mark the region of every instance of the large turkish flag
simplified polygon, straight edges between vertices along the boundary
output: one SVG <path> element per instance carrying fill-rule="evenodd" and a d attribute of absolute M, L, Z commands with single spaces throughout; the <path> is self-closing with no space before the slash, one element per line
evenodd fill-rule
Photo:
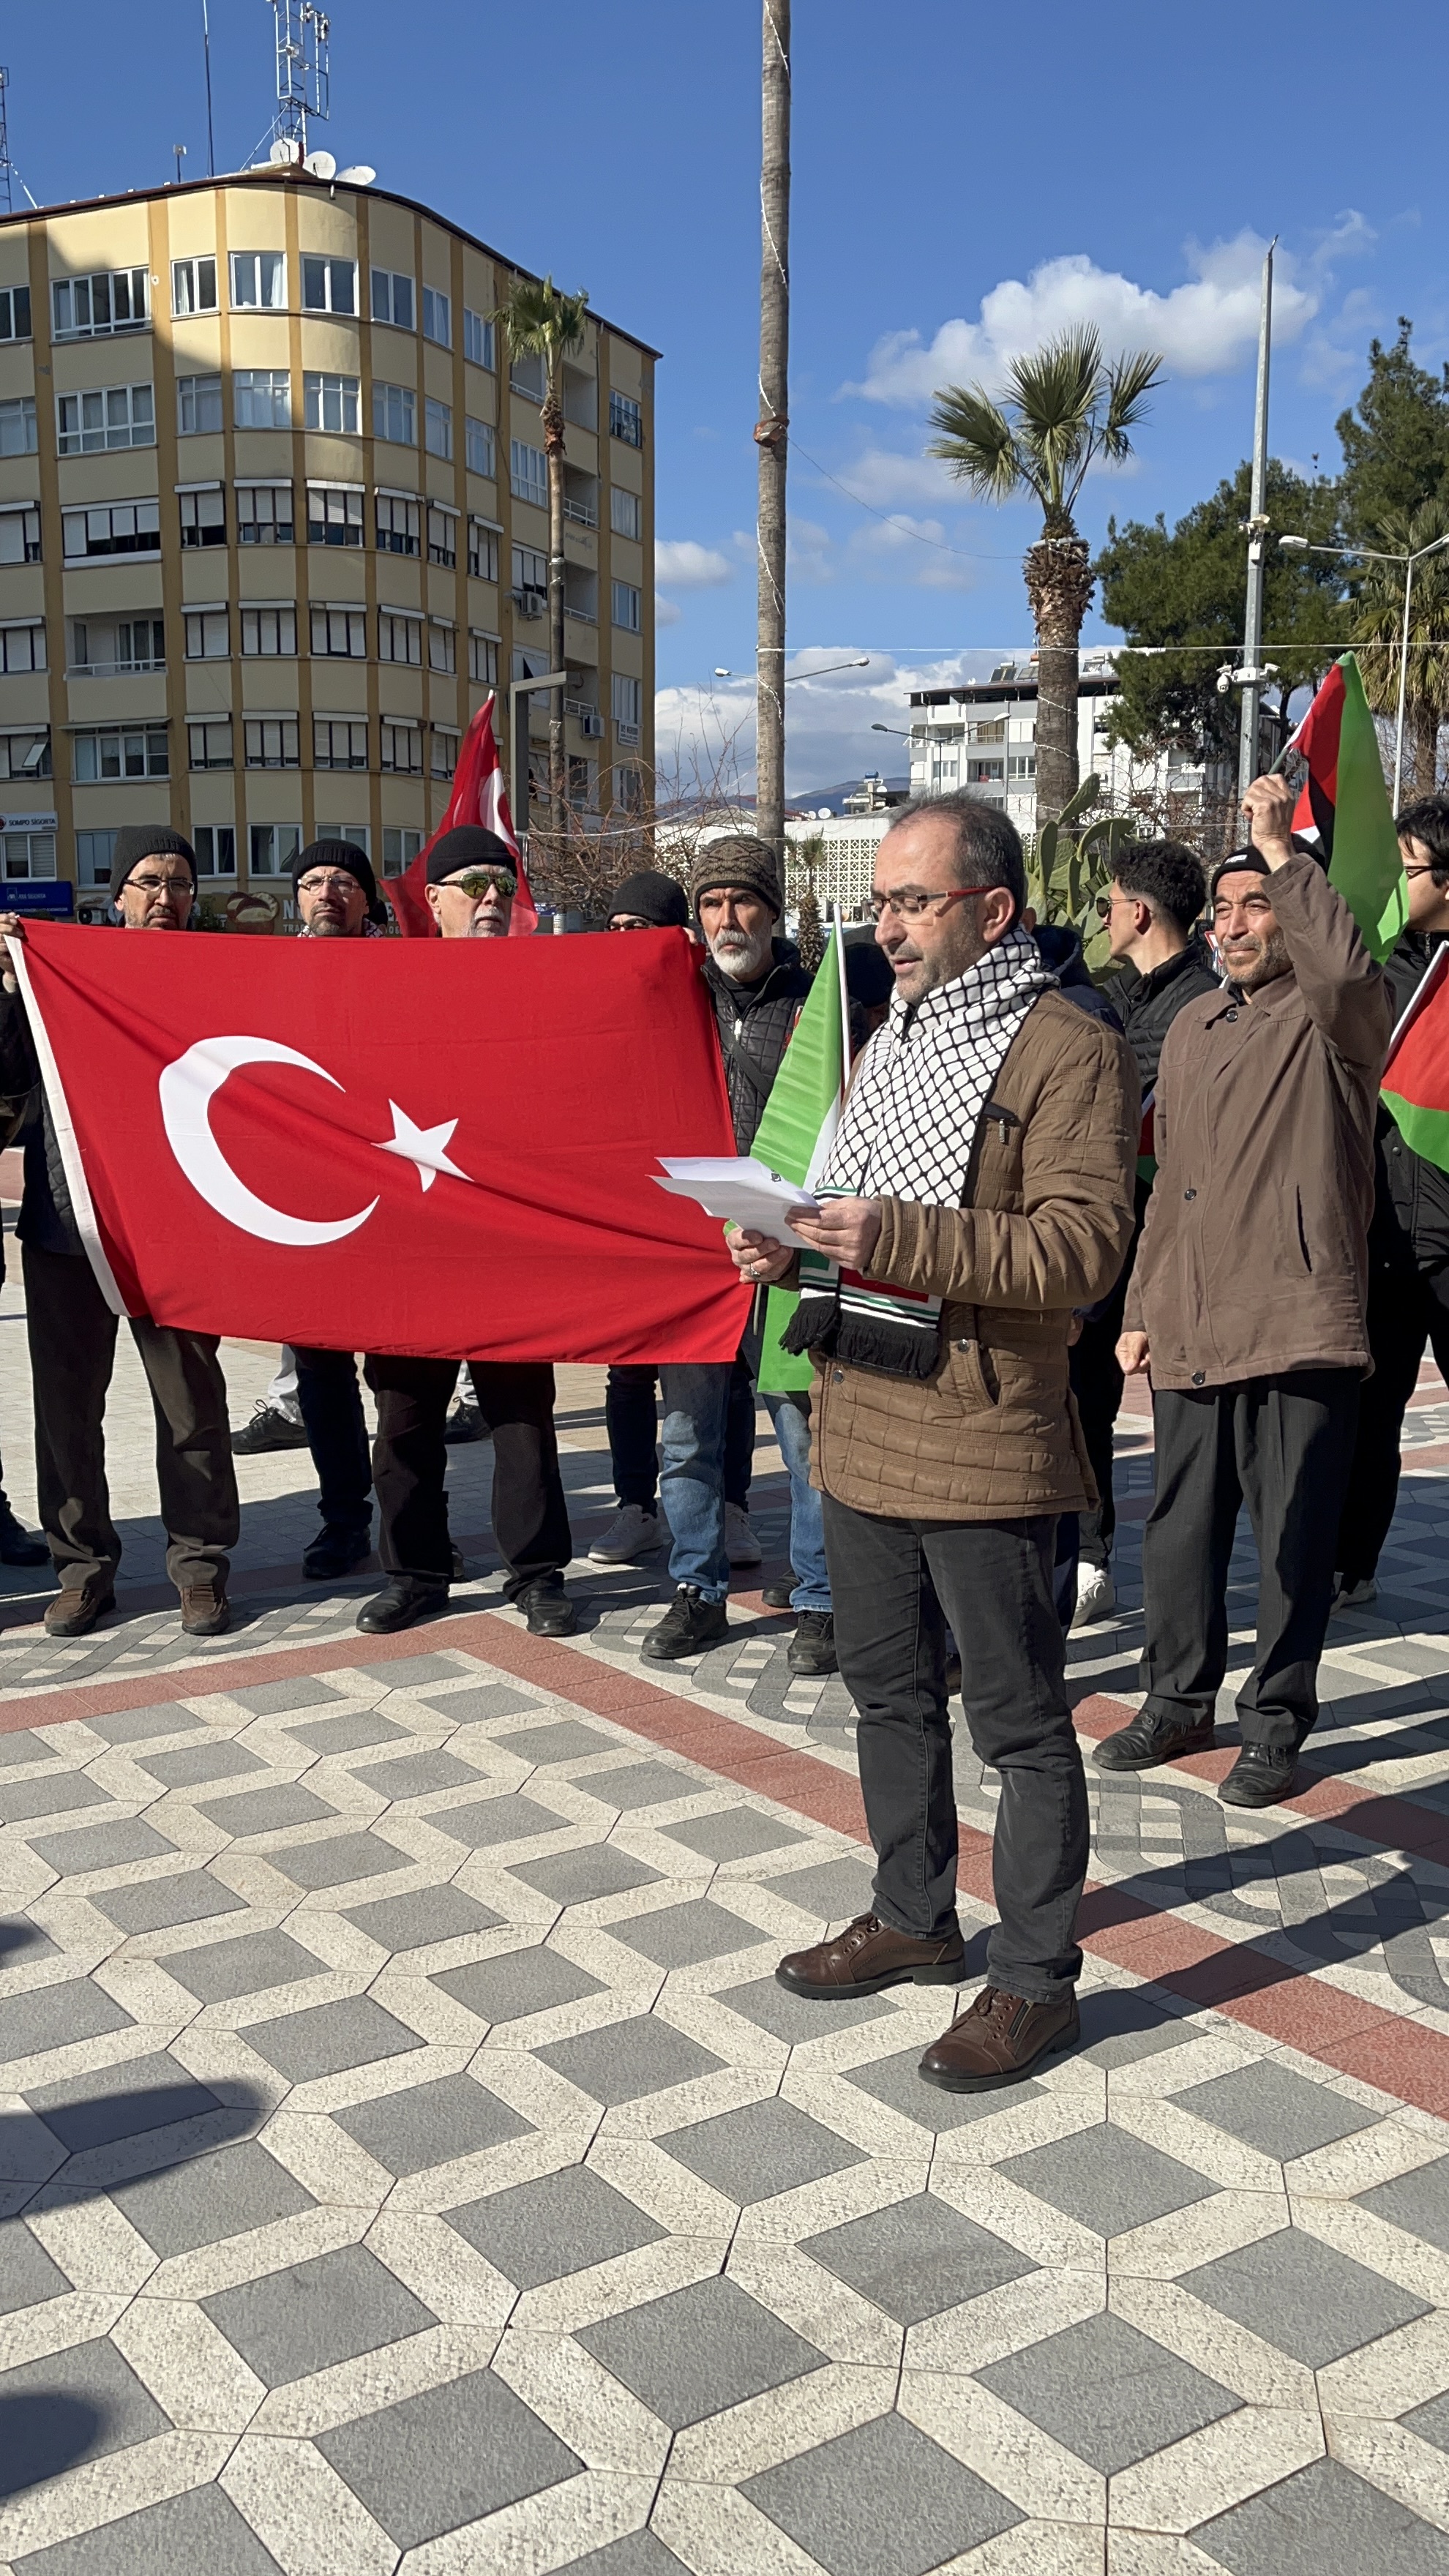
<path fill-rule="evenodd" d="M 82 1234 L 112 1305 L 174 1327 L 343 1349 L 520 1360 L 721 1361 L 734 1357 L 749 1307 L 713 1220 L 653 1185 L 660 1154 L 731 1154 L 734 1140 L 713 1021 L 693 949 L 680 931 L 510 941 L 248 941 L 200 935 L 125 934 L 27 923 L 20 973 Z"/>

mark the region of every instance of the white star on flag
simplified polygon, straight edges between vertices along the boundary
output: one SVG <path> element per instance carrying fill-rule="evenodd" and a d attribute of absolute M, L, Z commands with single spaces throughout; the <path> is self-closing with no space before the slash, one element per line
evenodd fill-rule
<path fill-rule="evenodd" d="M 427 1129 L 420 1128 L 393 1101 L 388 1103 L 394 1124 L 394 1136 L 387 1140 L 377 1140 L 377 1148 L 413 1162 L 418 1170 L 422 1191 L 427 1193 L 439 1172 L 469 1183 L 473 1177 L 461 1170 L 449 1157 L 446 1150 L 458 1123 L 457 1117 Z"/>

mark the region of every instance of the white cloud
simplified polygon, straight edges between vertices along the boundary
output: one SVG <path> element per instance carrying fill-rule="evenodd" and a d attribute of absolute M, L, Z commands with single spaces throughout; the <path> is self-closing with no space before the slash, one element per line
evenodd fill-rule
<path fill-rule="evenodd" d="M 723 553 L 690 540 L 675 541 L 661 540 L 656 545 L 655 562 L 658 579 L 673 588 L 686 590 L 719 586 L 733 580 L 735 567 Z"/>
<path fill-rule="evenodd" d="M 790 578 L 809 584 L 827 583 L 834 578 L 834 542 L 829 530 L 822 525 L 800 516 L 792 515 L 788 521 L 787 540 L 787 565 Z M 751 539 L 751 554 L 756 551 Z"/>
<path fill-rule="evenodd" d="M 933 458 L 878 449 L 869 449 L 842 470 L 836 478 L 852 496 L 874 508 L 889 510 L 913 501 L 940 506 L 959 496 L 943 463 Z"/>
<path fill-rule="evenodd" d="M 667 627 L 679 622 L 682 614 L 678 604 L 656 591 L 654 604 L 656 626 Z"/>
<path fill-rule="evenodd" d="M 904 580 L 912 586 L 944 590 L 965 590 L 974 586 L 976 576 L 969 560 L 951 550 L 942 521 L 898 512 L 857 529 L 851 537 L 851 553 L 868 566 L 886 573 L 894 581 Z"/>
<path fill-rule="evenodd" d="M 787 792 L 793 797 L 878 768 L 895 778 L 908 772 L 909 691 L 987 675 L 1004 653 L 987 649 L 949 656 L 932 665 L 899 664 L 887 653 L 870 654 L 866 668 L 824 671 L 822 665 L 850 663 L 866 649 L 848 639 L 835 646 L 820 645 L 792 658 L 786 704 Z M 733 681 L 705 689 L 665 688 L 656 696 L 656 731 L 661 771 L 682 781 L 721 780 L 749 792 L 753 786 L 755 698 L 752 683 Z M 885 735 L 871 732 L 874 722 L 892 729 Z"/>
<path fill-rule="evenodd" d="M 1085 253 L 1057 257 L 1032 271 L 1028 280 L 1002 280 L 982 300 L 979 320 L 952 319 L 942 325 L 928 346 L 915 329 L 886 334 L 872 350 L 866 380 L 845 390 L 885 404 L 923 408 L 942 384 L 980 381 L 998 387 L 1008 361 L 1068 327 L 1091 323 L 1100 330 L 1109 357 L 1127 348 L 1155 348 L 1176 376 L 1212 375 L 1240 365 L 1256 347 L 1264 240 L 1246 230 L 1231 241 L 1186 247 L 1190 279 L 1165 295 L 1098 267 Z M 1319 293 L 1296 284 L 1292 256 L 1281 249 L 1275 264 L 1274 337 L 1280 345 L 1296 339 L 1319 308 Z M 1334 247 L 1345 247 L 1354 236 L 1353 227 L 1329 237 Z"/>

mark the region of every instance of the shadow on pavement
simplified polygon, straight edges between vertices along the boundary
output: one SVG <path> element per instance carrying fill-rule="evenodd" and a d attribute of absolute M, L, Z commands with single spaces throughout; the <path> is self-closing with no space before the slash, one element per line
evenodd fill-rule
<path fill-rule="evenodd" d="M 95 2453 L 108 2427 L 104 2409 L 63 2390 L 41 2386 L 9 2396 L 0 2395 L 0 2498 L 8 2498 L 58 2475 Z"/>

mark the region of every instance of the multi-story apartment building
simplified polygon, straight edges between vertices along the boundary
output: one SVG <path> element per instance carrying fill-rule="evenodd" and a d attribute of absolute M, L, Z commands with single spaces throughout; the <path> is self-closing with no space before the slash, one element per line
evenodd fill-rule
<path fill-rule="evenodd" d="M 1037 678 L 1035 657 L 1023 654 L 1017 662 L 998 665 L 989 680 L 911 692 L 910 781 L 912 795 L 937 794 L 965 788 L 1005 810 L 1024 836 L 1036 830 L 1036 746 Z M 1077 711 L 1078 775 L 1096 774 L 1102 783 L 1103 810 L 1178 810 L 1181 829 L 1188 830 L 1203 800 L 1220 786 L 1216 771 L 1175 750 L 1143 762 L 1107 739 L 1104 724 L 1120 685 L 1112 648 L 1088 648 L 1081 655 Z"/>
<path fill-rule="evenodd" d="M 73 878 L 81 899 L 107 882 L 113 832 L 125 821 L 164 820 L 187 834 L 215 891 L 281 878 L 298 843 L 337 830 L 364 841 L 381 873 L 405 866 L 443 811 L 463 729 L 489 689 L 548 669 L 546 480 L 536 367 L 508 355 L 492 316 L 505 299 L 512 264 L 431 210 L 379 189 L 324 182 L 295 165 L 0 218 L 0 875 Z M 567 741 L 571 800 L 586 813 L 641 803 L 653 750 L 653 350 L 591 315 L 585 344 L 566 368 Z"/>

